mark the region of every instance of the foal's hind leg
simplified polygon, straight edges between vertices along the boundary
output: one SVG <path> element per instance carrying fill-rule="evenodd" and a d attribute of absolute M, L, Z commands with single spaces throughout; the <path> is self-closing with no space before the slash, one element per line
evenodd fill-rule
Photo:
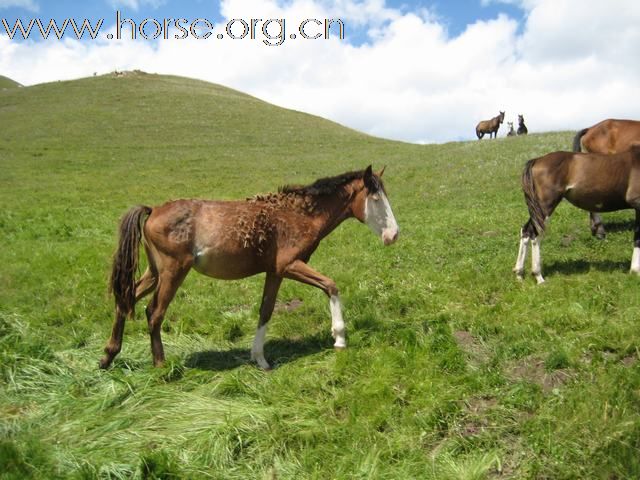
<path fill-rule="evenodd" d="M 635 213 L 636 213 L 634 229 L 634 245 L 631 263 L 630 271 L 631 273 L 640 274 L 640 210 L 636 209 Z"/>
<path fill-rule="evenodd" d="M 529 243 L 531 243 L 532 249 L 532 274 L 536 279 L 537 283 L 540 284 L 544 282 L 541 272 L 541 262 L 540 239 L 530 218 L 522 228 L 519 249 L 516 264 L 513 270 L 516 274 L 518 280 L 522 281 L 524 278 L 524 269 Z"/>
<path fill-rule="evenodd" d="M 147 307 L 146 312 L 151 343 L 154 366 L 159 367 L 163 366 L 165 358 L 161 338 L 161 327 L 166 311 L 176 292 L 182 283 L 190 269 L 190 264 L 186 265 L 181 265 L 174 260 L 163 262 L 163 268 L 159 275 L 157 287 L 151 302 Z"/>
<path fill-rule="evenodd" d="M 532 249 L 532 274 L 535 278 L 538 285 L 544 283 L 544 279 L 541 273 L 542 267 L 541 260 L 540 241 L 540 237 L 536 237 L 531 239 Z"/>
<path fill-rule="evenodd" d="M 526 228 L 526 224 L 521 230 L 521 234 L 519 247 L 518 254 L 515 266 L 513 270 L 516 274 L 517 279 L 521 281 L 524 279 L 524 267 L 526 259 L 528 248 L 530 241 L 530 237 L 525 234 Z"/>
<path fill-rule="evenodd" d="M 153 272 L 149 267 L 142 276 L 136 283 L 136 302 L 153 291 L 156 288 L 158 279 L 157 278 L 157 273 Z"/>
<path fill-rule="evenodd" d="M 260 309 L 258 326 L 251 351 L 251 359 L 255 361 L 263 370 L 269 370 L 270 366 L 264 356 L 264 345 L 268 323 L 272 315 L 279 289 L 283 279 L 275 274 L 267 273 L 266 275 L 261 305 Z"/>
<path fill-rule="evenodd" d="M 105 369 L 109 367 L 115 357 L 121 351 L 124 328 L 127 312 L 122 311 L 116 303 L 115 314 L 115 318 L 113 323 L 111 336 L 107 343 L 104 350 L 105 354 L 100 360 L 99 365 L 100 369 Z"/>
<path fill-rule="evenodd" d="M 116 307 L 115 317 L 113 325 L 111 336 L 104 350 L 106 355 L 100 361 L 100 368 L 107 368 L 118 354 L 121 350 L 125 323 L 127 312 L 123 312 L 117 304 Z M 136 302 L 153 291 L 157 283 L 157 278 L 153 272 L 148 268 L 142 276 L 136 283 Z"/>
<path fill-rule="evenodd" d="M 606 232 L 603 225 L 602 220 L 599 214 L 594 212 L 589 212 L 590 220 L 590 226 L 593 237 L 594 236 L 601 240 L 605 239 L 606 235 Z"/>

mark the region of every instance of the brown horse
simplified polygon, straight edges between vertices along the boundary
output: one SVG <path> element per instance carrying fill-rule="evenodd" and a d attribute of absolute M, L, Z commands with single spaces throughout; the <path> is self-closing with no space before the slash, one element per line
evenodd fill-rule
<path fill-rule="evenodd" d="M 589 211 L 606 212 L 631 208 L 636 210 L 634 246 L 631 264 L 631 272 L 640 274 L 640 146 L 632 146 L 631 150 L 619 154 L 611 155 L 565 152 L 556 152 L 531 160 L 526 164 L 522 177 L 522 185 L 530 217 L 521 230 L 521 237 L 518 255 L 514 271 L 519 279 L 523 279 L 524 267 L 529 241 L 532 245 L 532 273 L 539 284 L 544 282 L 541 271 L 540 238 L 544 231 L 546 221 L 563 198 L 579 208 Z"/>
<path fill-rule="evenodd" d="M 497 137 L 497 133 L 500 126 L 504 120 L 505 112 L 500 111 L 498 116 L 494 117 L 489 120 L 480 121 L 476 127 L 476 135 L 480 141 L 487 132 L 491 137 L 492 133 L 496 139 Z"/>
<path fill-rule="evenodd" d="M 628 151 L 634 142 L 640 142 L 640 121 L 611 119 L 607 119 L 588 128 L 582 129 L 575 135 L 573 145 L 573 151 L 578 152 L 585 151 L 589 153 L 612 154 Z M 597 213 L 590 212 L 590 222 L 592 234 L 598 238 L 605 239 L 606 233 L 601 218 Z"/>
<path fill-rule="evenodd" d="M 262 369 L 270 368 L 263 353 L 267 324 L 273 312 L 277 294 L 283 278 L 288 278 L 319 288 L 329 297 L 335 348 L 346 347 L 345 330 L 338 289 L 334 281 L 308 266 L 307 262 L 322 240 L 346 219 L 353 217 L 366 224 L 388 245 L 397 239 L 399 229 L 387 198 L 381 178 L 383 171 L 375 175 L 370 166 L 365 170 L 322 179 L 303 187 L 284 186 L 279 192 L 240 201 L 176 200 L 157 207 L 138 206 L 130 210 L 121 220 L 119 245 L 114 258 L 110 287 L 115 297 L 115 318 L 111 336 L 104 350 L 106 354 L 100 361 L 100 368 L 107 368 L 121 349 L 125 318 L 134 314 L 134 306 L 139 299 L 152 292 L 154 296 L 146 309 L 154 366 L 160 366 L 165 362 L 160 328 L 166 311 L 176 292 L 191 268 L 205 275 L 224 280 L 240 279 L 266 271 L 266 275 L 257 331 L 250 355 Z M 136 282 L 134 277 L 137 270 L 139 243 L 143 240 L 149 267 Z"/>

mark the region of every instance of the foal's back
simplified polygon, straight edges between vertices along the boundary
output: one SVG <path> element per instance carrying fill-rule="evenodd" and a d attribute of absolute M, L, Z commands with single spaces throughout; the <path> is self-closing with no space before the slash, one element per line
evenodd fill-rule
<path fill-rule="evenodd" d="M 628 201 L 629 193 L 636 190 L 640 191 L 640 154 L 638 150 L 611 155 L 595 154 L 589 153 L 555 152 L 549 154 L 536 160 L 533 167 L 533 174 L 536 179 L 536 187 L 541 191 L 551 192 L 566 199 L 577 207 L 587 210 L 599 212 L 614 211 L 631 207 Z"/>

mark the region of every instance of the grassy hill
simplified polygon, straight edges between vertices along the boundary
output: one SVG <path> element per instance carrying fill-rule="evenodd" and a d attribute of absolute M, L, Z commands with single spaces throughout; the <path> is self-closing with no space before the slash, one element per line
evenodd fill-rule
<path fill-rule="evenodd" d="M 371 478 L 482 479 L 511 478 L 637 478 L 640 474 L 640 346 L 638 278 L 627 274 L 632 249 L 631 212 L 606 215 L 611 232 L 604 243 L 591 238 L 585 213 L 564 204 L 559 207 L 543 245 L 545 286 L 516 282 L 511 270 L 517 252 L 518 232 L 527 215 L 518 181 L 525 161 L 548 151 L 571 148 L 572 131 L 487 141 L 418 146 L 373 138 L 311 115 L 285 110 L 221 86 L 182 78 L 134 73 L 0 90 L 0 234 L 0 478 Z M 356 221 L 347 222 L 325 240 L 309 263 L 338 282 L 343 299 L 349 349 L 333 351 L 327 300 L 320 291 L 291 282 L 283 283 L 264 352 L 276 369 L 265 373 L 249 363 L 249 351 L 257 320 L 263 276 L 235 282 L 214 281 L 191 272 L 171 306 L 163 325 L 167 367 L 153 369 L 142 307 L 126 327 L 123 351 L 108 371 L 99 371 L 96 364 L 110 332 L 113 310 L 106 288 L 119 217 L 133 204 L 155 204 L 178 197 L 239 198 L 369 165 L 386 166 L 385 183 L 402 233 L 396 245 L 386 248 Z"/>
<path fill-rule="evenodd" d="M 0 75 L 0 90 L 19 87 L 21 86 L 19 83 L 7 77 Z"/>

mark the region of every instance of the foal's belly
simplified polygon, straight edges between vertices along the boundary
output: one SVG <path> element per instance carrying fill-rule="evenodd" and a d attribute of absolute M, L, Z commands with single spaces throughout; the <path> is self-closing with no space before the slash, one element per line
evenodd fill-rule
<path fill-rule="evenodd" d="M 564 197 L 575 206 L 582 209 L 593 212 L 608 212 L 631 208 L 626 201 L 624 193 L 614 192 L 599 192 L 591 190 L 587 192 L 578 187 L 576 188 L 571 188 L 565 193 Z"/>
<path fill-rule="evenodd" d="M 200 273 L 218 279 L 231 280 L 244 278 L 265 271 L 252 255 L 245 250 L 229 252 L 212 248 L 208 248 L 195 252 L 193 268 Z"/>

